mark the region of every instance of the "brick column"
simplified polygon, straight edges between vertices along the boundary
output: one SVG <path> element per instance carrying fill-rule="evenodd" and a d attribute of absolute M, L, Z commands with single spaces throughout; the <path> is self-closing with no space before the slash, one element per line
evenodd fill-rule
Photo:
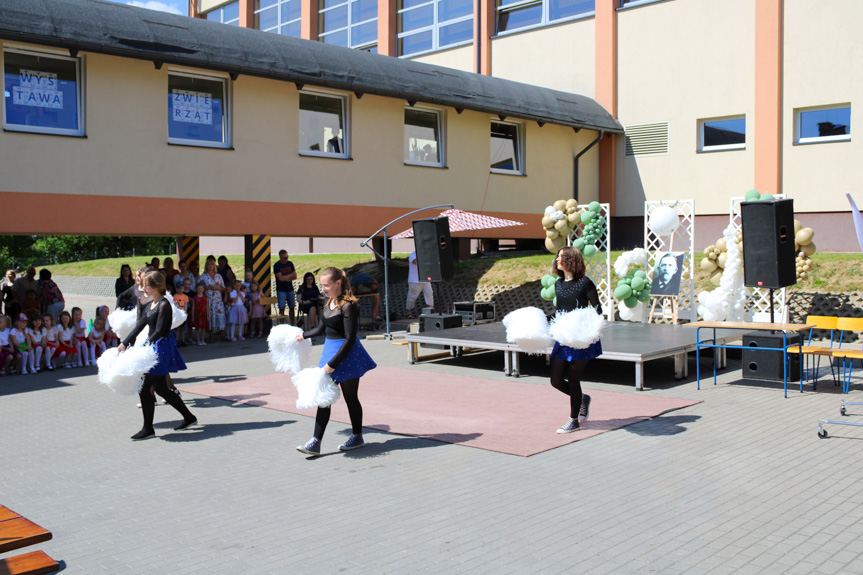
<path fill-rule="evenodd" d="M 595 17 L 595 100 L 617 119 L 617 104 L 617 14 L 618 0 L 596 0 Z M 615 216 L 616 182 L 617 136 L 604 137 L 599 143 L 599 201 L 610 203 L 610 216 Z"/>
<path fill-rule="evenodd" d="M 754 127 L 752 139 L 754 151 L 754 185 L 759 191 L 774 194 L 782 193 L 782 87 L 783 0 L 756 0 L 755 9 L 755 85 Z"/>
<path fill-rule="evenodd" d="M 394 56 L 398 56 L 397 41 L 397 4 L 396 0 L 378 0 L 378 53 L 383 55 Z"/>
<path fill-rule="evenodd" d="M 239 23 L 240 27 L 250 28 L 254 28 L 254 9 L 253 0 L 240 0 L 239 9 Z"/>
<path fill-rule="evenodd" d="M 492 75 L 491 38 L 495 33 L 495 0 L 479 0 L 475 7 L 474 16 L 475 20 L 474 29 L 474 44 L 475 72 L 479 74 L 488 75 Z M 478 32 L 476 24 L 478 21 L 479 27 Z"/>
<path fill-rule="evenodd" d="M 318 4 L 317 0 L 301 0 L 301 38 L 311 40 L 318 40 Z"/>

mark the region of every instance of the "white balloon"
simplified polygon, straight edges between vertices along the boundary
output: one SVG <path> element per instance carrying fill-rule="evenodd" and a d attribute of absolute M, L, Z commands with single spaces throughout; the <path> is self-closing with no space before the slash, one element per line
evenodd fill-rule
<path fill-rule="evenodd" d="M 648 221 L 648 227 L 656 234 L 660 236 L 666 236 L 672 234 L 680 224 L 678 212 L 674 208 L 667 206 L 660 206 L 652 211 Z"/>
<path fill-rule="evenodd" d="M 555 212 L 556 211 L 553 206 L 547 206 L 544 211 L 545 215 L 552 216 Z"/>

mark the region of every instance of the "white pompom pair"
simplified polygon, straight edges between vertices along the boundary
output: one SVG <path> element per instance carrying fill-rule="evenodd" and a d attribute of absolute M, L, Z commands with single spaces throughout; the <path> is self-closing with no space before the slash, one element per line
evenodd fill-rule
<path fill-rule="evenodd" d="M 315 367 L 303 367 L 308 365 L 312 342 L 308 339 L 298 342 L 296 338 L 303 333 L 302 329 L 289 325 L 279 325 L 272 329 L 268 337 L 269 357 L 277 371 L 293 374 L 292 381 L 298 392 L 297 409 L 304 410 L 313 407 L 328 407 L 337 401 L 340 395 L 339 388 L 329 375 L 325 373 L 323 368 Z"/>
<path fill-rule="evenodd" d="M 504 318 L 503 323 L 507 331 L 507 341 L 518 345 L 524 352 L 537 354 L 547 352 L 556 340 L 562 345 L 578 349 L 584 349 L 600 340 L 605 324 L 605 319 L 591 307 L 578 309 L 568 312 L 558 312 L 549 325 L 543 311 L 534 307 L 527 307 L 512 311 Z"/>

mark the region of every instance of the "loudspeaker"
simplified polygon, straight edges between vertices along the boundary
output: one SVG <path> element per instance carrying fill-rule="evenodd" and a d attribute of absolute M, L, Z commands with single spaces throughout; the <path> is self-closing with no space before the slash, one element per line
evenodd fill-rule
<path fill-rule="evenodd" d="M 743 237 L 744 283 L 746 287 L 782 288 L 796 283 L 796 267 L 793 199 L 741 202 L 741 211 Z"/>
<path fill-rule="evenodd" d="M 463 317 L 457 314 L 424 314 L 419 316 L 419 332 L 422 333 L 446 329 L 461 327 L 463 326 Z M 420 346 L 425 348 L 440 349 L 447 349 L 451 346 L 421 343 Z"/>
<path fill-rule="evenodd" d="M 742 367 L 743 378 L 779 381 L 783 380 L 782 353 L 783 337 L 782 332 L 759 331 L 743 334 Z M 799 381 L 800 371 L 799 354 L 790 354 L 786 354 L 788 366 L 787 377 L 788 381 Z M 796 345 L 799 340 L 799 334 L 787 334 L 787 345 Z M 763 347 L 772 348 L 779 348 L 779 350 L 768 350 L 758 349 Z"/>
<path fill-rule="evenodd" d="M 447 217 L 413 220 L 413 228 L 417 255 L 418 273 L 420 281 L 437 282 L 452 279 L 454 274 L 453 255 L 453 249 Z"/>

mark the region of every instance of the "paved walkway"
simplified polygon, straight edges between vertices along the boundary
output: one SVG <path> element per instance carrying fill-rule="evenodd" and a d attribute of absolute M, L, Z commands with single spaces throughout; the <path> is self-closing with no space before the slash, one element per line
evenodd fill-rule
<path fill-rule="evenodd" d="M 185 399 L 203 424 L 200 429 L 175 434 L 176 413 L 167 405 L 156 408 L 158 439 L 134 443 L 128 437 L 140 428 L 140 413 L 133 398 L 116 395 L 97 384 L 93 368 L 0 379 L 0 502 L 51 530 L 55 539 L 40 546 L 72 573 L 268 574 L 561 573 L 863 573 L 863 432 L 851 427 L 833 427 L 826 441 L 815 436 L 818 417 L 837 418 L 840 396 L 826 378 L 818 392 L 792 393 L 784 400 L 779 385 L 739 381 L 739 362 L 733 360 L 717 386 L 672 381 L 673 362 L 661 360 L 647 364 L 645 395 L 700 399 L 704 403 L 527 458 L 368 430 L 365 450 L 308 459 L 293 449 L 310 438 L 313 421 L 308 417 L 186 394 Z M 271 372 L 263 340 L 184 349 L 189 368 L 176 384 L 238 380 Z M 500 356 L 489 353 L 413 366 L 418 379 L 450 372 L 502 380 Z M 634 394 L 630 364 L 594 363 L 585 387 Z M 406 367 L 404 347 L 374 340 L 366 345 L 380 365 Z M 525 358 L 523 385 L 547 385 L 541 358 Z M 324 448 L 332 451 L 346 436 L 348 425 L 331 423 Z M 848 398 L 863 400 L 860 383 Z M 560 423 L 566 419 L 566 402 L 561 398 Z"/>

